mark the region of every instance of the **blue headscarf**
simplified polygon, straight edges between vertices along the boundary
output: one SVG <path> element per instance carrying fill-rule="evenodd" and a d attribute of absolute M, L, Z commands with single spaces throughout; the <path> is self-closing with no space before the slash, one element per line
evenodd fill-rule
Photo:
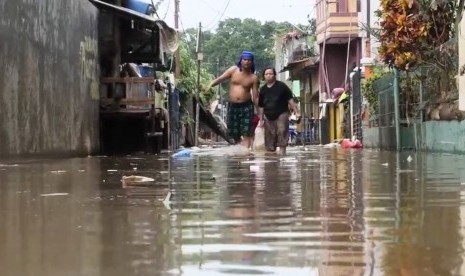
<path fill-rule="evenodd" d="M 242 70 L 242 65 L 241 63 L 242 59 L 250 59 L 252 63 L 251 68 L 251 72 L 254 73 L 255 73 L 254 55 L 252 52 L 247 51 L 243 51 L 240 56 L 239 60 L 237 64 L 237 65 L 241 72 Z"/>

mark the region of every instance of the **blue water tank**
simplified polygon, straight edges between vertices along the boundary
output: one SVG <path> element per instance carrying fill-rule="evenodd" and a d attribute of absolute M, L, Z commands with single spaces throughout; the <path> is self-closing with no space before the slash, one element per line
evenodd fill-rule
<path fill-rule="evenodd" d="M 151 0 L 126 0 L 125 3 L 125 7 L 132 10 L 148 15 L 152 14 L 154 10 L 154 8 Z"/>
<path fill-rule="evenodd" d="M 139 69 L 142 76 L 143 77 L 154 77 L 154 72 L 155 74 L 153 67 L 144 65 L 138 65 Z"/>

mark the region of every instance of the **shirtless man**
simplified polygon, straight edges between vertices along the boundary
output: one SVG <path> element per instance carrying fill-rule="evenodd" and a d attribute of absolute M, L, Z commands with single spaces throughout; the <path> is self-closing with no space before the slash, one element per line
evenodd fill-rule
<path fill-rule="evenodd" d="M 236 142 L 248 148 L 252 145 L 253 129 L 254 103 L 258 100 L 258 79 L 255 74 L 254 55 L 250 52 L 246 51 L 242 52 L 237 65 L 230 67 L 219 77 L 210 83 L 209 88 L 213 87 L 230 78 L 229 100 L 228 117 L 228 126 L 229 136 Z"/>

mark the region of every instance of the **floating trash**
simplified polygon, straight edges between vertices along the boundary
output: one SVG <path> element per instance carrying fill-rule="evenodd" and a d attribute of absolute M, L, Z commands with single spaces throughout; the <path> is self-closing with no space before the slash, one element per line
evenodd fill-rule
<path fill-rule="evenodd" d="M 57 170 L 55 171 L 51 171 L 51 173 L 56 174 L 62 174 L 67 172 L 63 170 Z"/>
<path fill-rule="evenodd" d="M 271 163 L 278 162 L 275 160 L 249 160 L 247 161 L 242 161 L 241 164 L 260 164 Z"/>
<path fill-rule="evenodd" d="M 131 183 L 139 183 L 152 182 L 156 180 L 154 179 L 149 177 L 141 176 L 132 175 L 130 176 L 123 176 L 121 180 L 122 182 Z"/>
<path fill-rule="evenodd" d="M 258 172 L 260 169 L 261 168 L 257 165 L 251 165 L 250 167 L 250 171 L 253 172 Z"/>
<path fill-rule="evenodd" d="M 20 166 L 18 165 L 20 164 L 0 164 L 0 168 L 16 167 Z"/>
<path fill-rule="evenodd" d="M 43 197 L 58 196 L 66 196 L 70 194 L 68 193 L 51 193 L 47 194 L 42 194 L 39 196 Z"/>

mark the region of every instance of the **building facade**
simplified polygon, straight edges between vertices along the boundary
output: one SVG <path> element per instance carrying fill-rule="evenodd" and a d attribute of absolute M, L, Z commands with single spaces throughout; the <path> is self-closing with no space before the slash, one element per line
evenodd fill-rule
<path fill-rule="evenodd" d="M 354 0 L 341 0 L 333 1 L 317 0 L 316 3 L 317 42 L 319 46 L 320 57 L 319 68 L 319 86 L 321 139 L 322 143 L 328 143 L 348 136 L 344 130 L 347 123 L 344 119 L 347 109 L 338 101 L 338 97 L 341 96 L 341 91 L 348 91 L 350 82 L 350 73 L 360 66 L 360 62 L 362 49 L 359 23 L 360 1 Z"/>
<path fill-rule="evenodd" d="M 276 41 L 276 68 L 278 72 L 278 79 L 282 81 L 286 81 L 292 84 L 294 95 L 299 98 L 300 109 L 303 117 L 300 125 L 298 125 L 298 130 L 302 133 L 306 143 L 317 143 L 315 132 L 311 129 L 314 125 L 314 121 L 310 124 L 310 119 L 317 116 L 318 112 L 319 92 L 319 75 L 318 68 L 319 58 L 314 35 L 312 35 L 297 31 L 292 31 L 280 37 Z"/>

